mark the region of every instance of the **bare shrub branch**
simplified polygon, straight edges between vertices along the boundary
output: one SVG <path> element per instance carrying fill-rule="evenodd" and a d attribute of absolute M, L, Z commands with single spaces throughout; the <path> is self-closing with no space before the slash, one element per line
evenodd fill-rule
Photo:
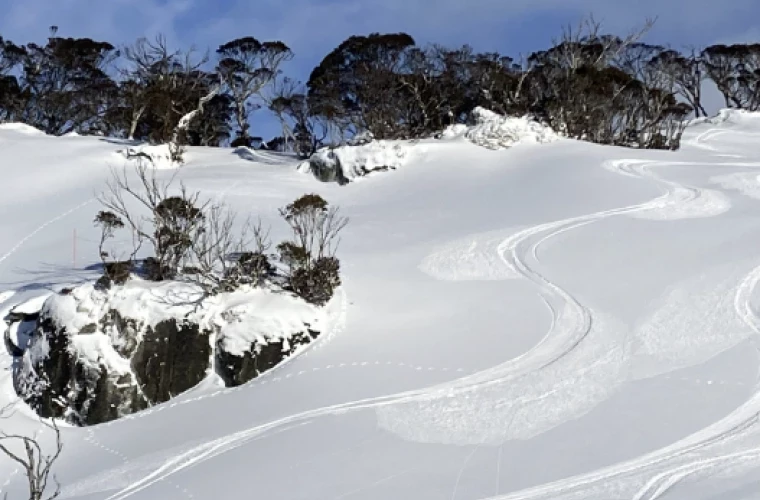
<path fill-rule="evenodd" d="M 63 444 L 60 430 L 54 418 L 50 423 L 40 420 L 42 425 L 53 432 L 55 437 L 55 447 L 50 451 L 45 451 L 36 436 L 32 437 L 16 434 L 10 434 L 0 430 L 0 452 L 19 465 L 25 473 L 27 480 L 30 500 L 53 500 L 59 496 L 61 491 L 61 486 L 54 474 L 51 477 L 53 466 L 63 451 Z M 0 410 L 0 418 L 4 419 L 10 416 L 10 405 Z M 46 494 L 52 478 L 54 486 L 53 492 Z M 15 450 L 20 447 L 22 451 Z"/>

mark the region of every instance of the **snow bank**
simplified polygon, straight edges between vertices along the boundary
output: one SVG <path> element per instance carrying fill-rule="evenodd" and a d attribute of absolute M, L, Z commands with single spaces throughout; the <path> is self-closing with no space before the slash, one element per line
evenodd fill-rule
<path fill-rule="evenodd" d="M 10 131 L 24 134 L 29 135 L 46 135 L 44 132 L 29 125 L 22 123 L 0 123 L 0 131 Z"/>
<path fill-rule="evenodd" d="M 550 128 L 526 117 L 506 117 L 483 108 L 479 107 L 472 111 L 471 118 L 475 123 L 471 125 L 463 125 L 459 124 L 451 126 L 442 133 L 442 139 L 464 138 L 480 146 L 495 150 L 509 148 L 519 144 L 530 143 L 544 143 L 556 141 L 561 137 Z"/>
<path fill-rule="evenodd" d="M 760 124 L 760 112 L 729 108 L 724 108 L 718 111 L 716 115 L 708 117 L 702 117 L 689 120 L 687 125 L 690 127 L 697 125 L 705 124 L 719 126 L 740 133 L 756 133 Z"/>
<path fill-rule="evenodd" d="M 145 144 L 116 151 L 116 153 L 121 155 L 128 160 L 136 161 L 148 159 L 151 161 L 147 162 L 155 169 L 174 169 L 180 166 L 182 162 L 177 162 L 172 159 L 171 149 L 168 144 L 150 145 Z M 182 156 L 186 156 L 186 151 Z"/>
<path fill-rule="evenodd" d="M 90 325 L 97 325 L 110 310 L 117 310 L 123 316 L 138 320 L 146 327 L 153 327 L 160 322 L 170 320 L 181 320 L 193 311 L 192 301 L 200 296 L 198 290 L 188 285 L 170 282 L 158 283 L 134 279 L 121 286 L 115 287 L 107 291 L 97 288 L 92 284 L 87 284 L 73 288 L 68 294 L 56 294 L 49 297 L 42 307 L 42 316 L 50 319 L 58 326 L 65 329 L 71 335 L 81 331 Z"/>
<path fill-rule="evenodd" d="M 334 148 L 328 148 L 317 151 L 308 161 L 299 166 L 299 171 L 312 173 L 320 179 L 326 182 L 336 181 L 344 183 L 377 171 L 394 170 L 403 166 L 411 160 L 414 153 L 420 152 L 419 146 L 415 147 L 409 142 L 380 140 L 358 145 L 347 145 Z"/>

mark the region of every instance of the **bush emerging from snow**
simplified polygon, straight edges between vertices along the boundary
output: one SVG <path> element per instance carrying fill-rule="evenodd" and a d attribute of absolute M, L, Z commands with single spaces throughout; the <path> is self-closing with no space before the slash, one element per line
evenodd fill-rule
<path fill-rule="evenodd" d="M 323 306 L 332 296 L 336 288 L 340 285 L 339 262 L 335 255 L 340 233 L 349 221 L 346 217 L 341 216 L 337 207 L 331 207 L 320 195 L 309 194 L 301 197 L 279 211 L 281 215 L 291 228 L 293 237 L 291 241 L 282 242 L 278 247 L 281 261 L 289 267 L 286 277 L 286 287 L 308 302 Z"/>
<path fill-rule="evenodd" d="M 235 214 L 223 205 L 200 202 L 200 193 L 187 191 L 181 184 L 178 194 L 169 194 L 169 185 L 157 182 L 154 171 L 141 166 L 137 169 L 139 185 L 132 188 L 126 174 L 115 173 L 107 192 L 99 199 L 107 209 L 99 212 L 94 221 L 102 230 L 99 248 L 105 274 L 98 282 L 101 289 L 109 289 L 112 284 L 123 285 L 134 272 L 151 281 L 179 281 L 192 283 L 202 289 L 204 297 L 235 291 L 242 286 L 265 287 L 274 286 L 291 292 L 312 304 L 323 305 L 327 303 L 340 283 L 338 260 L 335 255 L 339 234 L 349 221 L 318 194 L 303 195 L 280 210 L 280 214 L 292 231 L 292 239 L 279 244 L 276 255 L 266 253 L 271 247 L 268 230 L 248 219 L 240 230 L 235 230 Z M 105 243 L 114 236 L 115 231 L 126 228 L 131 232 L 133 247 L 130 256 L 118 256 L 104 250 Z M 138 262 L 137 256 L 146 241 L 153 251 L 151 255 Z M 129 202 L 136 202 L 147 211 L 147 215 L 136 213 Z"/>

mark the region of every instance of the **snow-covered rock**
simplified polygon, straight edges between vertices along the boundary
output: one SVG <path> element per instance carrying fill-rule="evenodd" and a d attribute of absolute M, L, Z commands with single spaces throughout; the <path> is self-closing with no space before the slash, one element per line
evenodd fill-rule
<path fill-rule="evenodd" d="M 318 151 L 298 168 L 303 172 L 310 172 L 324 182 L 338 182 L 343 184 L 374 172 L 392 170 L 402 167 L 410 160 L 412 155 L 420 151 L 419 147 L 404 141 L 390 141 L 381 140 L 369 142 L 361 141 L 356 145 L 346 145 L 334 148 L 325 148 Z"/>
<path fill-rule="evenodd" d="M 478 145 L 491 149 L 503 149 L 526 143 L 542 143 L 553 142 L 561 137 L 549 127 L 543 125 L 528 117 L 509 117 L 500 115 L 484 108 L 478 107 L 473 110 L 471 114 L 472 125 L 465 125 L 459 124 L 448 127 L 442 134 L 442 139 L 464 138 Z"/>
<path fill-rule="evenodd" d="M 324 311 L 292 295 L 261 289 L 245 288 L 199 301 L 198 290 L 189 285 L 174 282 L 154 283 L 135 279 L 124 285 L 104 290 L 88 284 L 49 297 L 42 306 L 33 334 L 16 377 L 16 386 L 21 396 L 42 416 L 64 416 L 78 425 L 91 425 L 115 419 L 165 401 L 197 385 L 208 376 L 219 376 L 227 387 L 243 384 L 276 365 L 316 338 L 323 327 Z"/>

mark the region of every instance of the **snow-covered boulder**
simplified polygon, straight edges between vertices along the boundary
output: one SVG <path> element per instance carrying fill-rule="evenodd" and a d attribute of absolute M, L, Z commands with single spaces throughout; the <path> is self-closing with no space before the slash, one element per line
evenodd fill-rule
<path fill-rule="evenodd" d="M 448 127 L 442 134 L 442 139 L 464 138 L 478 145 L 491 149 L 503 149 L 512 147 L 518 144 L 529 143 L 543 143 L 552 142 L 561 138 L 554 130 L 528 117 L 513 117 L 503 116 L 481 107 L 473 109 L 470 118 L 473 124 L 467 125 L 458 124 Z"/>
<path fill-rule="evenodd" d="M 104 290 L 88 284 L 49 297 L 43 305 L 33 334 L 16 375 L 16 386 L 20 396 L 43 417 L 65 416 L 74 424 L 91 425 L 112 420 L 166 401 L 195 386 L 208 377 L 220 378 L 225 386 L 236 386 L 247 382 L 276 365 L 316 338 L 323 327 L 324 315 L 322 310 L 288 294 L 261 289 L 247 288 L 198 301 L 198 291 L 191 286 L 174 282 L 157 283 L 133 280 L 124 285 Z"/>
<path fill-rule="evenodd" d="M 403 166 L 410 160 L 411 155 L 416 148 L 407 142 L 378 140 L 369 142 L 363 141 L 334 148 L 325 148 L 318 151 L 307 161 L 303 163 L 299 169 L 304 172 L 310 172 L 323 182 L 336 182 L 344 184 L 374 172 L 394 170 Z"/>
<path fill-rule="evenodd" d="M 209 302 L 208 309 L 211 316 L 206 321 L 216 333 L 215 349 L 216 374 L 220 376 L 226 386 L 235 386 L 243 384 L 275 366 L 317 338 L 324 329 L 326 320 L 324 309 L 314 306 L 291 294 L 281 292 L 271 292 L 265 289 L 247 288 L 212 298 Z"/>

